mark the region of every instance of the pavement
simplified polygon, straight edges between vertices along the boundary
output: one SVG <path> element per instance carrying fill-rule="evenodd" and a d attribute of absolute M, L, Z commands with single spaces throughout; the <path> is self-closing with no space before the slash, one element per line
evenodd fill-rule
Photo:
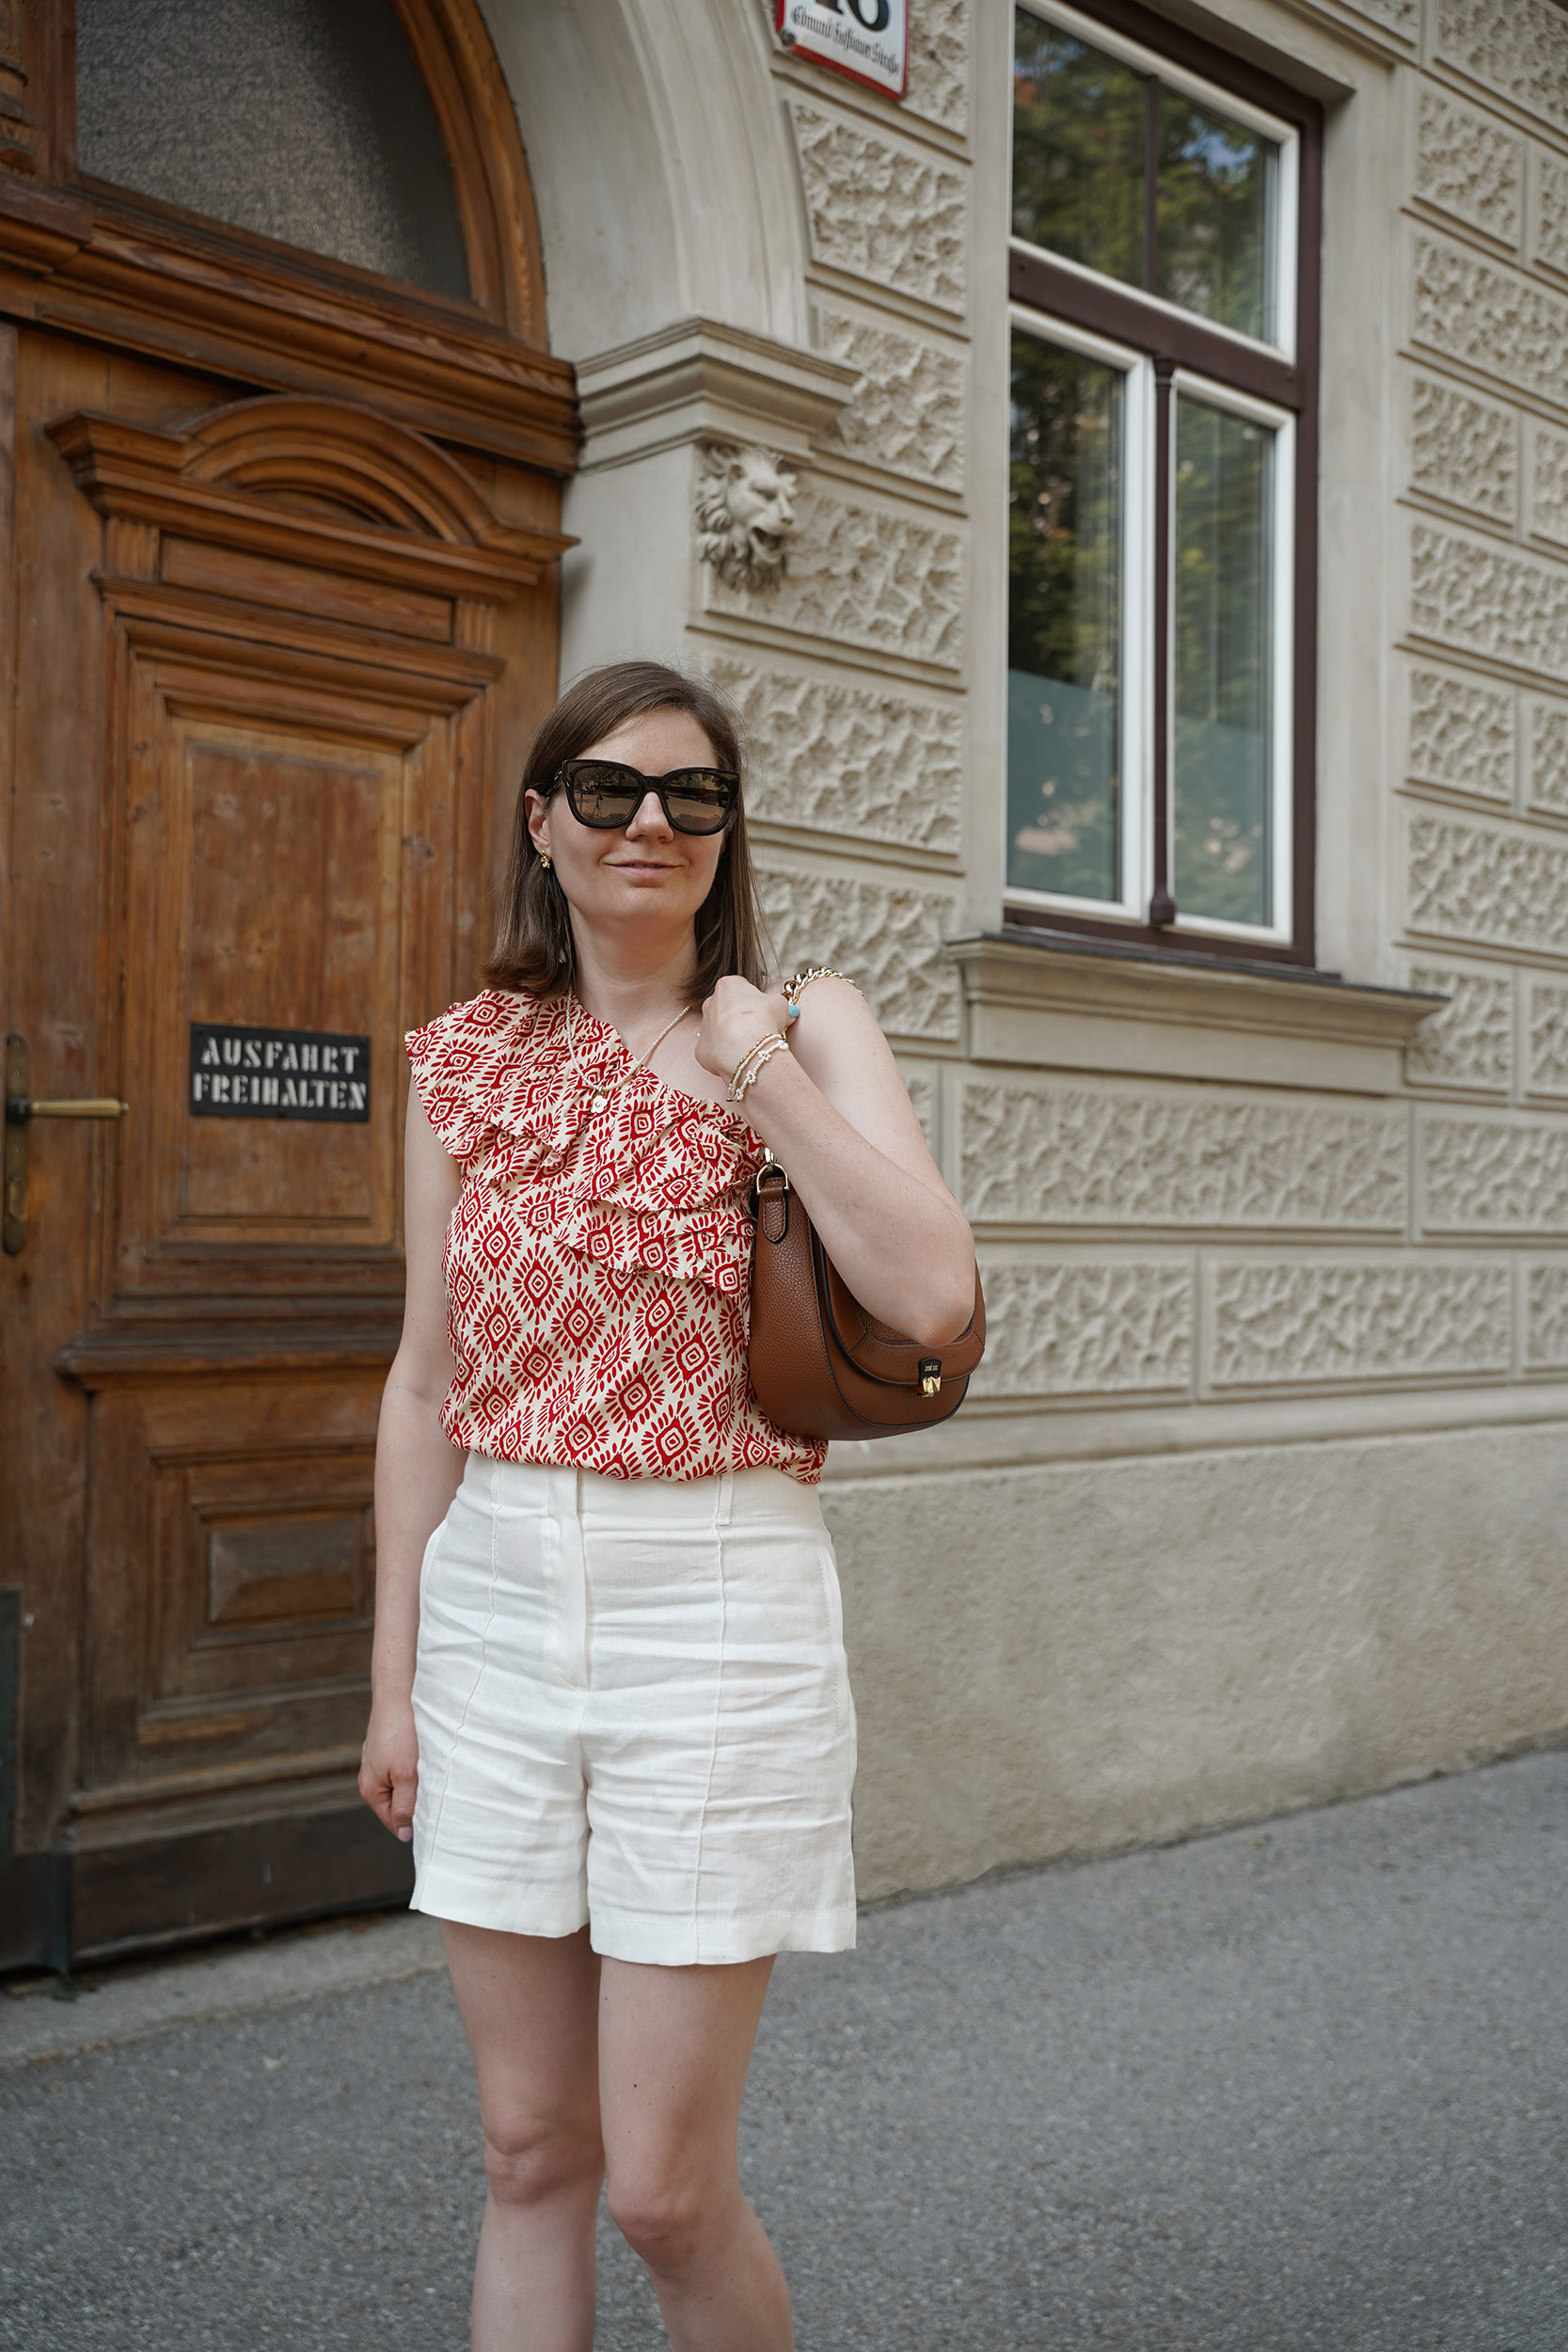
<path fill-rule="evenodd" d="M 752 2070 L 742 2130 L 743 2174 L 792 2280 L 800 2352 L 1568 2352 L 1568 1756 L 1551 1753 L 1163 1850 L 1019 1873 L 864 1914 L 856 1954 L 780 1961 Z M 430 1924 L 404 1915 L 109 1977 L 75 2000 L 0 1999 L 0 2345 L 34 2352 L 461 2351 L 483 2179 L 469 2060 Z M 598 2352 L 652 2352 L 665 2342 L 640 2267 L 605 2226 Z"/>

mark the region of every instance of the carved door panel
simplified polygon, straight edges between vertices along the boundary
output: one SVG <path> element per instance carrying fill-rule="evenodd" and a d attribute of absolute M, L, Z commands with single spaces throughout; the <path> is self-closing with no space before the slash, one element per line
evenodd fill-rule
<path fill-rule="evenodd" d="M 46 1438 L 34 1459 L 9 1462 L 8 1520 L 22 1525 L 60 1618 L 56 1680 L 29 1693 L 29 1822 L 70 1851 L 71 1949 L 83 1955 L 246 1920 L 377 1898 L 402 1880 L 407 1858 L 355 1803 L 373 1581 L 372 1470 L 376 1406 L 402 1306 L 399 1140 L 406 1094 L 402 1033 L 473 986 L 488 888 L 524 727 L 554 690 L 554 485 L 504 469 L 463 465 L 412 430 L 345 401 L 267 393 L 216 406 L 191 379 L 75 360 L 19 338 L 16 549 L 29 605 L 18 669 L 19 721 L 11 1025 L 30 1039 L 35 1092 L 117 1095 L 130 1109 L 87 1135 L 30 1126 L 26 1239 L 7 1263 L 20 1310 L 12 1370 L 38 1388 Z M 69 1594 L 86 1589 L 86 1620 L 71 1628 Z"/>

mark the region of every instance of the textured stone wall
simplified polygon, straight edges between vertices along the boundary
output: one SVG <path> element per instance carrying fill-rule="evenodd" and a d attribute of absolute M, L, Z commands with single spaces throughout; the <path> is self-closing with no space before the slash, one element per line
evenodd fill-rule
<path fill-rule="evenodd" d="M 1414 78 L 1414 151 L 1404 225 L 1410 340 L 1401 360 L 1407 421 L 1402 488 L 1409 508 L 1400 797 L 1399 904 L 1390 914 L 1408 949 L 1407 977 L 1451 999 L 1405 1057 L 1416 1095 L 1479 1098 L 1418 1110 L 1414 1130 L 1413 1265 L 1468 1269 L 1467 1240 L 1512 1244 L 1492 1264 L 1497 1367 L 1529 1377 L 1564 1367 L 1568 1260 L 1524 1253 L 1568 1238 L 1568 13 L 1544 0 L 1425 0 L 1426 69 Z M 1485 1323 L 1482 1291 L 1458 1283 L 1448 1310 L 1458 1344 L 1468 1321 L 1479 1363 Z M 1428 1242 L 1453 1248 L 1441 1263 L 1425 1257 Z"/>
<path fill-rule="evenodd" d="M 1407 278 L 1388 405 L 1394 499 L 1365 510 L 1403 580 L 1390 660 L 1394 772 L 1370 757 L 1357 794 L 1395 796 L 1386 941 L 1404 950 L 1400 977 L 1449 1000 L 1408 1049 L 1404 1097 L 1389 1101 L 963 1066 L 962 996 L 943 942 L 961 920 L 969 695 L 994 691 L 995 646 L 972 644 L 966 624 L 974 567 L 1003 560 L 991 523 L 1000 479 L 968 480 L 967 417 L 977 271 L 1003 265 L 972 244 L 977 142 L 1006 139 L 1006 90 L 975 86 L 970 0 L 916 8 L 908 103 L 895 107 L 773 51 L 781 110 L 799 172 L 815 338 L 861 382 L 800 475 L 800 525 L 784 581 L 766 590 L 703 580 L 704 659 L 739 706 L 751 738 L 766 908 L 779 961 L 831 960 L 858 977 L 910 1070 L 924 1118 L 981 1237 L 992 1298 L 990 1348 L 975 1394 L 1054 1410 L 1082 1400 L 1511 1379 L 1536 1365 L 1525 1295 L 1507 1252 L 1478 1266 L 1465 1243 L 1550 1243 L 1568 1219 L 1568 1152 L 1557 1124 L 1568 1104 L 1568 16 L 1544 0 L 1298 0 L 1331 25 L 1354 16 L 1400 78 L 1409 128 L 1405 182 L 1382 240 Z M 1250 0 L 1259 39 L 1282 33 L 1278 0 Z M 1329 249 L 1324 301 L 1355 256 Z"/>

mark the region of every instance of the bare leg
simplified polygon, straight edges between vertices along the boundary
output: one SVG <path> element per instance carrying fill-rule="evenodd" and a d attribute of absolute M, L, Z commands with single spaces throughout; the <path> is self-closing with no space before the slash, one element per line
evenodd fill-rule
<path fill-rule="evenodd" d="M 606 1961 L 601 1962 L 599 2045 L 601 2109 L 611 2217 L 648 2267 L 674 2352 L 792 2352 L 794 2340 L 788 2294 L 773 2249 L 738 2187 L 736 2133 L 744 2083 L 772 1963 L 769 1958 L 737 1965 L 673 1968 Z"/>
<path fill-rule="evenodd" d="M 472 2352 L 593 2352 L 596 2212 L 605 2162 L 599 2123 L 596 2026 L 600 1963 L 590 1948 L 587 1931 L 561 1939 L 515 1934 L 448 1922 L 444 1933 L 450 1972 L 476 2061 L 488 2185 L 476 2269 L 472 2312 Z"/>

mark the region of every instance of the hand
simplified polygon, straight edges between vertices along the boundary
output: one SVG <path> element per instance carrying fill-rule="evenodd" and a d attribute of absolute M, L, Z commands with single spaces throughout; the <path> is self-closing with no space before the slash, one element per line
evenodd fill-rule
<path fill-rule="evenodd" d="M 721 977 L 702 1009 L 702 1026 L 695 1049 L 698 1063 L 712 1073 L 728 1081 L 744 1055 L 771 1031 L 787 1037 L 790 1022 L 783 988 L 765 993 L 736 975 Z"/>
<path fill-rule="evenodd" d="M 394 1832 L 402 1843 L 410 1841 L 418 1779 L 418 1740 L 411 1701 L 395 1704 L 373 1704 L 363 1749 L 358 1780 L 358 1792 L 386 1827 Z"/>

